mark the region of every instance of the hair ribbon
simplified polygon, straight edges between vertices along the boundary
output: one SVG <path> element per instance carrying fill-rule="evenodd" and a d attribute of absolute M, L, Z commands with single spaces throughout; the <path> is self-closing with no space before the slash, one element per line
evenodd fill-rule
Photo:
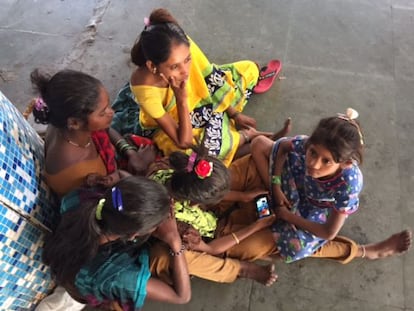
<path fill-rule="evenodd" d="M 361 145 L 364 145 L 363 136 L 360 127 L 357 122 L 353 121 L 358 118 L 359 114 L 355 109 L 351 108 L 347 108 L 346 112 L 345 114 L 339 113 L 338 112 L 337 117 L 348 122 L 354 126 L 355 126 L 358 131 L 359 136 Z"/>

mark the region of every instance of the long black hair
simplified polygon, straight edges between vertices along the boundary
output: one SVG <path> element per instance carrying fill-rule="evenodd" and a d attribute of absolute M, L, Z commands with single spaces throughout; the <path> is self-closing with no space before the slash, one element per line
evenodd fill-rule
<path fill-rule="evenodd" d="M 168 185 L 172 196 L 176 199 L 181 200 L 189 200 L 195 203 L 199 203 L 207 205 L 215 204 L 222 200 L 224 196 L 230 189 L 230 179 L 229 172 L 221 160 L 208 154 L 208 150 L 202 146 L 193 146 L 193 152 L 191 156 L 179 151 L 171 153 L 169 160 L 170 164 L 174 171 Z M 202 179 L 197 173 L 197 167 L 202 162 L 212 165 L 211 175 Z M 190 157 L 193 162 L 189 165 Z"/>
<path fill-rule="evenodd" d="M 171 52 L 171 48 L 173 44 L 184 44 L 188 46 L 190 45 L 189 41 L 185 33 L 173 16 L 165 9 L 161 8 L 152 11 L 152 12 L 149 18 L 149 25 L 146 25 L 131 49 L 131 60 L 136 66 L 143 67 L 148 59 L 156 65 L 158 65 L 168 60 Z"/>
<path fill-rule="evenodd" d="M 100 242 L 101 237 L 107 235 L 119 235 L 121 240 L 128 240 L 136 234 L 144 235 L 163 221 L 169 214 L 170 199 L 166 188 L 159 184 L 143 177 L 131 176 L 121 180 L 112 188 L 102 194 L 98 192 L 90 194 L 87 199 L 78 200 L 79 204 L 62 215 L 61 220 L 53 234 L 46 239 L 42 257 L 45 264 L 49 265 L 53 276 L 58 284 L 67 284 L 73 282 L 81 267 L 86 264 L 96 256 Z M 62 204 L 67 204 L 74 195 L 72 192 L 67 201 L 62 200 Z M 81 189 L 74 194 L 82 198 Z"/>
<path fill-rule="evenodd" d="M 335 162 L 339 163 L 351 160 L 355 161 L 360 165 L 363 161 L 363 137 L 360 125 L 356 120 L 338 117 L 334 117 L 322 118 L 307 141 L 306 146 L 310 144 L 321 145 L 328 149 L 331 153 Z"/>
<path fill-rule="evenodd" d="M 50 124 L 58 128 L 63 129 L 67 129 L 67 122 L 68 118 L 76 118 L 86 123 L 88 119 L 88 115 L 94 111 L 98 103 L 101 90 L 103 86 L 99 80 L 85 73 L 72 70 L 63 70 L 58 72 L 52 76 L 46 73 L 41 72 L 39 69 L 35 69 L 30 75 L 32 84 L 35 90 L 39 93 L 41 98 L 46 105 L 45 107 L 34 107 L 33 113 L 35 122 L 45 124 Z"/>

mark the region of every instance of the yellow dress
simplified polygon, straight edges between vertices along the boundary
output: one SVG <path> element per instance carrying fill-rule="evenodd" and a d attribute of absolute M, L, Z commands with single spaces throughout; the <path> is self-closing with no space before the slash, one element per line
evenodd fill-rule
<path fill-rule="evenodd" d="M 223 161 L 225 165 L 229 166 L 239 145 L 240 135 L 235 127 L 234 121 L 230 119 L 225 111 L 230 105 L 238 111 L 242 111 L 250 96 L 253 88 L 257 83 L 259 72 L 257 65 L 251 61 L 244 61 L 223 65 L 217 65 L 210 63 L 198 46 L 190 38 L 190 51 L 192 59 L 187 85 L 188 103 L 193 131 L 194 144 L 198 141 L 202 141 L 212 155 L 216 156 Z M 131 89 L 140 108 L 139 117 L 140 125 L 144 131 L 152 131 L 152 138 L 158 147 L 167 157 L 172 151 L 180 150 L 166 133 L 160 129 L 156 120 L 166 113 L 170 114 L 172 118 L 178 122 L 178 118 L 174 94 L 171 88 L 162 88 L 145 85 L 130 85 Z"/>

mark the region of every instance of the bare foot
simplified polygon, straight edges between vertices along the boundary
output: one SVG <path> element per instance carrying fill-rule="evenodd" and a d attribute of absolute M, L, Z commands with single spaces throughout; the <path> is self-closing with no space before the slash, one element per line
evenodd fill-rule
<path fill-rule="evenodd" d="M 365 247 L 365 258 L 372 260 L 391 256 L 405 253 L 411 247 L 412 241 L 412 234 L 411 230 L 405 230 L 398 233 L 394 234 L 388 238 L 380 242 L 366 245 L 364 245 L 360 248 Z"/>
<path fill-rule="evenodd" d="M 239 277 L 252 279 L 266 286 L 270 286 L 277 280 L 278 276 L 274 273 L 275 268 L 274 264 L 270 264 L 266 266 L 264 266 L 249 262 L 241 262 L 241 268 L 239 273 Z"/>
<path fill-rule="evenodd" d="M 285 120 L 284 127 L 280 130 L 272 135 L 270 138 L 275 141 L 280 138 L 283 137 L 284 137 L 291 131 L 292 123 L 291 125 L 292 121 L 290 117 Z"/>

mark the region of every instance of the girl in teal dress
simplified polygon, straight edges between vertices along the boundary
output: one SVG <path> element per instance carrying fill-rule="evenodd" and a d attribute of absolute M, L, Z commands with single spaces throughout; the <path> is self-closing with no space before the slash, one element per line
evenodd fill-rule
<path fill-rule="evenodd" d="M 108 307 L 118 310 L 138 310 L 143 306 L 145 299 L 149 299 L 178 304 L 186 303 L 190 300 L 191 292 L 186 260 L 183 254 L 185 248 L 178 233 L 175 219 L 172 215 L 170 207 L 171 203 L 165 188 L 155 182 L 142 177 L 131 176 L 123 179 L 102 194 L 95 189 L 78 189 L 63 198 L 61 208 L 62 218 L 53 235 L 46 241 L 43 256 L 44 262 L 49 265 L 56 282 L 64 287 L 77 300 L 95 307 Z M 148 251 L 145 242 L 150 234 L 166 243 L 170 248 L 172 279 L 172 285 L 150 276 Z"/>

